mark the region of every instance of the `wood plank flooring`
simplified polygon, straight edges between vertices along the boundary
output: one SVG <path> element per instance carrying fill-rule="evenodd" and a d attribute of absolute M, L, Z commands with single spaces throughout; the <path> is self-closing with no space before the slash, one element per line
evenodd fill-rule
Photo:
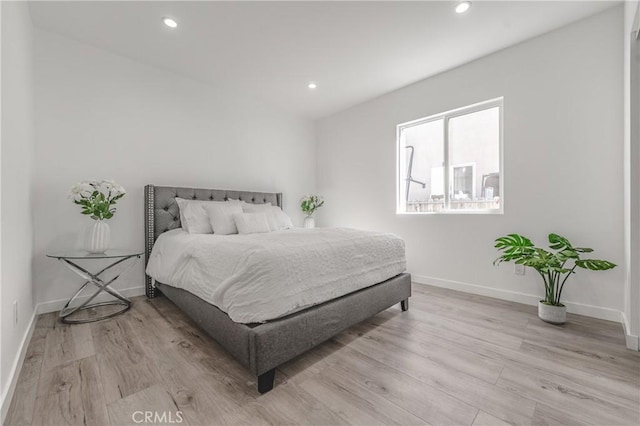
<path fill-rule="evenodd" d="M 110 425 L 161 424 L 207 425 L 227 424 L 250 425 L 274 424 L 443 425 L 640 425 L 640 354 L 626 349 L 620 324 L 572 315 L 564 326 L 554 326 L 539 321 L 534 307 L 422 285 L 414 284 L 410 310 L 403 313 L 395 306 L 346 331 L 276 370 L 276 388 L 264 395 L 257 394 L 255 378 L 166 298 L 135 298 L 133 308 L 121 316 L 88 325 L 66 325 L 59 322 L 55 313 L 39 316 L 5 425 Z"/>

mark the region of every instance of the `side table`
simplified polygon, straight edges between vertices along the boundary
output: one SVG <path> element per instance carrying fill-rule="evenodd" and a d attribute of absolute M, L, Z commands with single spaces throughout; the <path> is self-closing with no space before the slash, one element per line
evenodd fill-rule
<path fill-rule="evenodd" d="M 104 253 L 93 254 L 80 250 L 71 250 L 73 251 L 49 253 L 45 256 L 57 259 L 86 281 L 68 301 L 60 312 L 59 316 L 62 322 L 71 324 L 95 322 L 121 314 L 130 308 L 132 302 L 116 290 L 110 287 L 118 278 L 134 266 L 144 253 L 143 251 L 108 250 Z M 121 305 L 122 308 L 114 312 L 95 317 L 84 319 L 75 319 L 69 317 L 76 312 L 102 306 L 109 305 Z M 105 260 L 112 260 L 110 264 L 95 274 L 74 262 L 89 260 Z M 93 284 L 97 289 L 87 300 L 76 306 L 70 306 L 89 284 Z M 128 266 L 108 281 L 104 281 L 100 276 L 107 271 L 116 266 L 128 262 Z M 111 295 L 116 299 L 103 302 L 90 304 L 102 291 Z"/>

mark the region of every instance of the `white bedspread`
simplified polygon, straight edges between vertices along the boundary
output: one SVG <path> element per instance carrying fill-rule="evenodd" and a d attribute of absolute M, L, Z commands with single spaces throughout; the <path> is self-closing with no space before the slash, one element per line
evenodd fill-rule
<path fill-rule="evenodd" d="M 266 322 L 344 295 L 386 280 L 406 271 L 404 241 L 395 235 L 340 228 L 317 228 L 313 229 L 293 229 L 261 234 L 238 235 L 190 234 L 180 229 L 165 232 L 156 241 L 147 266 L 147 273 L 159 282 L 186 290 L 225 311 L 233 321 L 241 323 Z"/>

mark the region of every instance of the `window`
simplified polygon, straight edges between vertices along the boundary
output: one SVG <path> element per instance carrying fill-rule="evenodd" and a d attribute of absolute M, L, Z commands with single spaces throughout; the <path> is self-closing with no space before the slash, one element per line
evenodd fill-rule
<path fill-rule="evenodd" d="M 398 125 L 398 192 L 397 213 L 501 213 L 503 208 L 502 183 L 502 98 L 500 98 Z"/>

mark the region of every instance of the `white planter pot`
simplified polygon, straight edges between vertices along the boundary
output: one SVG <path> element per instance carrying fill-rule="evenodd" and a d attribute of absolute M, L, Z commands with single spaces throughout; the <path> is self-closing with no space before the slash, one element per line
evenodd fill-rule
<path fill-rule="evenodd" d="M 109 248 L 110 240 L 110 226 L 104 221 L 97 219 L 87 231 L 85 242 L 85 250 L 92 254 L 104 253 Z"/>
<path fill-rule="evenodd" d="M 315 228 L 315 219 L 312 217 L 306 217 L 304 220 L 304 228 L 311 229 L 311 228 Z"/>
<path fill-rule="evenodd" d="M 553 324 L 564 324 L 566 321 L 566 309 L 565 305 L 559 306 L 548 305 L 539 300 L 538 307 L 538 312 L 539 318 L 546 322 Z"/>

